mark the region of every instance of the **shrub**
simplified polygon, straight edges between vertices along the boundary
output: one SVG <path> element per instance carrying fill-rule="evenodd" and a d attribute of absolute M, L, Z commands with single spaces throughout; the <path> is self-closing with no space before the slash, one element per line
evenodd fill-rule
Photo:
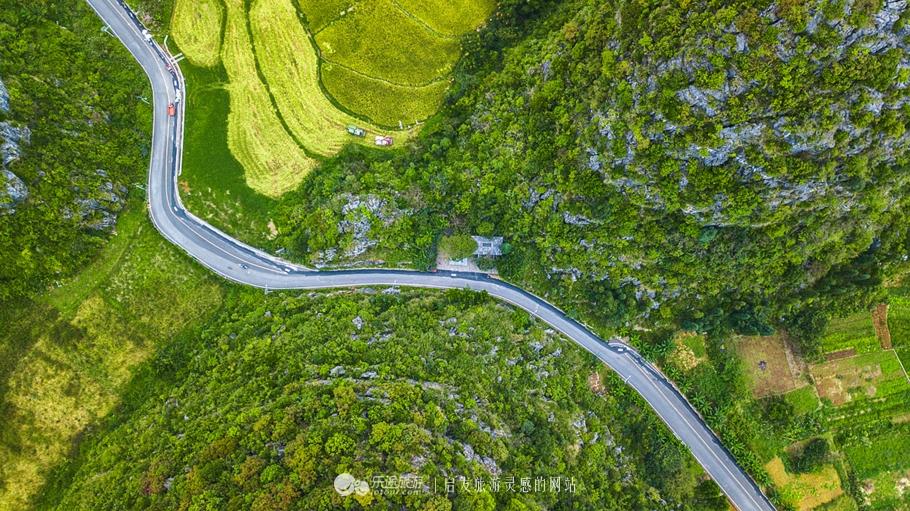
<path fill-rule="evenodd" d="M 822 438 L 814 438 L 807 443 L 802 449 L 790 455 L 790 462 L 791 466 L 794 471 L 803 473 L 812 471 L 820 467 L 827 460 L 829 452 L 829 445 L 826 439 Z"/>
<path fill-rule="evenodd" d="M 440 250 L 446 254 L 450 258 L 454 260 L 460 260 L 471 256 L 477 248 L 477 243 L 470 235 L 461 235 L 447 236 L 442 238 L 440 242 Z"/>

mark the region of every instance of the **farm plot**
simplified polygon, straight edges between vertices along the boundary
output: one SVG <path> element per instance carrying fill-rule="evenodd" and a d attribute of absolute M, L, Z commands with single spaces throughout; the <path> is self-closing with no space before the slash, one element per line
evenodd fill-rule
<path fill-rule="evenodd" d="M 297 140 L 308 150 L 323 156 L 332 156 L 347 142 L 354 140 L 345 131 L 346 125 L 359 125 L 371 131 L 380 131 L 374 126 L 370 126 L 337 109 L 321 91 L 318 84 L 318 62 L 315 50 L 312 46 L 302 25 L 298 22 L 296 12 L 290 0 L 254 0 L 250 13 L 250 24 L 258 63 L 270 91 L 288 128 Z"/>
<path fill-rule="evenodd" d="M 171 26 L 173 37 L 190 62 L 196 66 L 211 67 L 219 63 L 221 45 L 224 11 L 221 0 L 176 0 Z"/>
<path fill-rule="evenodd" d="M 443 2 L 428 2 L 424 0 L 392 0 L 403 10 L 420 20 L 435 32 L 450 36 L 457 36 L 472 30 L 483 24 L 495 6 L 495 0 L 451 0 Z"/>
<path fill-rule="evenodd" d="M 848 358 L 840 359 L 812 366 L 811 371 L 820 397 L 829 401 L 836 406 L 860 399 L 882 398 L 910 390 L 910 386 L 895 353 L 891 351 L 883 351 Z"/>
<path fill-rule="evenodd" d="M 835 500 L 844 493 L 841 484 L 837 471 L 832 465 L 826 465 L 816 472 L 801 474 L 791 474 L 787 472 L 780 457 L 774 457 L 765 467 L 772 480 L 779 489 L 784 499 L 793 503 L 797 509 L 808 511 L 821 505 Z"/>
<path fill-rule="evenodd" d="M 172 21 L 175 40 L 193 66 L 226 74 L 224 88 L 229 99 L 226 144 L 231 155 L 243 169 L 243 195 L 275 198 L 296 187 L 324 158 L 334 156 L 347 142 L 373 146 L 371 137 L 350 137 L 346 128 L 352 125 L 365 129 L 369 135 L 386 135 L 395 130 L 396 144 L 414 135 L 417 124 L 438 109 L 451 79 L 449 75 L 461 51 L 459 38 L 438 33 L 427 23 L 388 0 L 177 0 Z M 459 0 L 467 10 L 472 28 L 493 8 L 489 0 Z M 433 7 L 426 7 L 438 17 L 430 22 L 439 25 L 442 19 Z M 184 178 L 188 188 L 196 181 L 190 174 Z M 206 117 L 197 105 L 190 114 Z M 433 0 L 430 4 L 445 4 L 440 0 Z M 459 17 L 454 26 L 466 22 Z M 320 60 L 320 51 L 328 60 Z"/>
<path fill-rule="evenodd" d="M 351 13 L 357 0 L 294 0 L 297 7 L 303 14 L 310 30 L 315 34 L 336 20 Z"/>
<path fill-rule="evenodd" d="M 322 65 L 322 74 L 323 84 L 329 93 L 340 103 L 351 110 L 367 117 L 377 123 L 388 126 L 396 126 L 400 122 L 408 125 L 431 116 L 439 107 L 449 84 L 448 80 L 439 81 L 423 87 L 401 86 L 383 82 L 360 74 L 341 66 L 327 62 Z"/>
<path fill-rule="evenodd" d="M 753 394 L 758 398 L 788 392 L 793 390 L 803 385 L 801 380 L 802 370 L 798 361 L 781 335 L 759 337 L 744 337 L 736 340 L 736 349 L 743 361 Z"/>
<path fill-rule="evenodd" d="M 230 110 L 228 121 L 228 143 L 231 151 L 245 169 L 245 178 L 250 187 L 265 195 L 275 197 L 295 187 L 318 162 L 309 157 L 284 128 L 273 106 L 266 86 L 259 78 L 250 38 L 247 28 L 244 0 L 225 0 L 227 11 L 227 22 L 223 46 L 222 59 L 229 78 Z"/>
<path fill-rule="evenodd" d="M 493 12 L 494 2 L 487 0 L 458 0 L 454 2 L 435 0 L 420 2 L 389 0 L 297 0 L 321 52 L 322 64 L 320 76 L 326 91 L 344 108 L 385 126 L 409 125 L 430 116 L 439 106 L 450 81 L 450 74 L 461 51 L 459 36 L 478 27 Z"/>
<path fill-rule="evenodd" d="M 820 341 L 823 353 L 833 353 L 848 350 L 853 350 L 857 353 L 869 353 L 880 349 L 880 342 L 876 336 L 871 311 L 862 311 L 843 318 L 832 319 Z"/>
<path fill-rule="evenodd" d="M 442 38 L 399 9 L 389 0 L 371 0 L 355 4 L 354 10 L 316 34 L 316 39 L 325 60 L 343 65 L 361 73 L 399 85 L 423 86 L 437 80 L 450 72 L 460 54 L 459 40 L 452 38 Z"/>
<path fill-rule="evenodd" d="M 906 426 L 896 427 L 869 438 L 863 438 L 844 446 L 843 450 L 858 480 L 870 479 L 885 471 L 901 471 L 910 469 L 910 427 Z"/>

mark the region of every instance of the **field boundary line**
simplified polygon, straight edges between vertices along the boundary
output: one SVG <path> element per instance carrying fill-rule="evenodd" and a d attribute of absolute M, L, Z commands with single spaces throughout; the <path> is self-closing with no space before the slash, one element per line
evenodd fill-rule
<path fill-rule="evenodd" d="M 283 130 L 304 153 L 307 156 L 319 162 L 325 161 L 329 156 L 321 154 L 307 147 L 290 126 L 286 119 L 268 82 L 261 68 L 260 59 L 260 51 L 261 47 L 257 46 L 256 38 L 252 29 L 252 0 L 245 0 L 244 5 L 244 20 L 245 28 L 250 44 L 250 50 L 257 76 L 269 98 L 273 110 Z"/>
<path fill-rule="evenodd" d="M 329 64 L 340 67 L 365 78 L 385 83 L 393 86 L 418 89 L 428 87 L 443 82 L 450 77 L 450 74 L 437 77 L 430 81 L 418 84 L 408 83 L 399 83 L 383 78 L 373 76 L 345 64 L 340 63 L 324 56 L 320 56 L 320 59 Z"/>
<path fill-rule="evenodd" d="M 896 349 L 892 348 L 887 351 L 891 351 L 894 355 L 898 362 L 908 383 L 910 383 L 910 376 L 907 372 Z"/>
<path fill-rule="evenodd" d="M 460 40 L 462 36 L 455 34 L 448 34 L 441 32 L 427 24 L 423 19 L 407 10 L 407 9 L 396 0 L 390 0 L 402 13 L 419 23 L 422 26 L 434 34 L 442 38 L 447 39 Z"/>

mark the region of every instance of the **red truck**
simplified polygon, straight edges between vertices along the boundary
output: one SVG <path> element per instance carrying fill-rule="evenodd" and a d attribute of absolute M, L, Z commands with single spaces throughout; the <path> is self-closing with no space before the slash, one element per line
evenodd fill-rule
<path fill-rule="evenodd" d="M 168 115 L 172 117 L 175 116 L 176 112 L 176 108 L 173 102 L 168 105 Z"/>

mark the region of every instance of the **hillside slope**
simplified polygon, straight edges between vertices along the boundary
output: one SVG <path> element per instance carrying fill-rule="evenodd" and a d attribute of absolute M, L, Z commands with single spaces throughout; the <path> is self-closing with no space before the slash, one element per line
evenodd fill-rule
<path fill-rule="evenodd" d="M 502 43 L 537 4 L 504 4 L 502 20 L 477 41 L 459 76 L 470 87 L 415 153 L 396 165 L 374 164 L 359 176 L 362 189 L 426 214 L 429 219 L 414 230 L 454 228 L 470 233 L 507 235 L 516 249 L 500 266 L 506 276 L 562 296 L 561 301 L 611 323 L 682 321 L 694 328 L 732 327 L 754 333 L 804 307 L 827 306 L 838 293 L 840 302 L 862 303 L 879 284 L 878 268 L 904 254 L 907 164 L 910 62 L 905 2 L 736 2 L 717 0 L 688 2 L 579 0 L 547 13 L 498 60 Z M 334 198 L 306 218 L 292 204 L 284 230 L 298 247 L 326 246 L 314 227 L 344 206 Z M 388 227 L 375 223 L 373 236 L 388 249 L 415 250 L 415 237 L 400 236 L 403 220 Z M 324 186 L 318 182 L 306 188 L 307 194 Z"/>
<path fill-rule="evenodd" d="M 134 393 L 125 411 L 114 415 L 84 446 L 69 480 L 62 478 L 45 495 L 45 506 L 60 509 L 359 509 L 372 502 L 370 509 L 472 510 L 513 509 L 686 509 L 705 509 L 692 495 L 702 472 L 640 400 L 582 351 L 522 313 L 476 294 L 388 289 L 380 292 L 275 293 L 264 299 L 258 291 L 232 292 L 222 313 L 196 334 L 168 348 L 148 369 L 161 381 L 143 386 L 153 391 Z M 335 476 L 346 471 L 372 486 L 370 495 L 341 497 L 332 487 Z M 392 479 L 419 481 L 415 487 L 399 487 Z"/>

